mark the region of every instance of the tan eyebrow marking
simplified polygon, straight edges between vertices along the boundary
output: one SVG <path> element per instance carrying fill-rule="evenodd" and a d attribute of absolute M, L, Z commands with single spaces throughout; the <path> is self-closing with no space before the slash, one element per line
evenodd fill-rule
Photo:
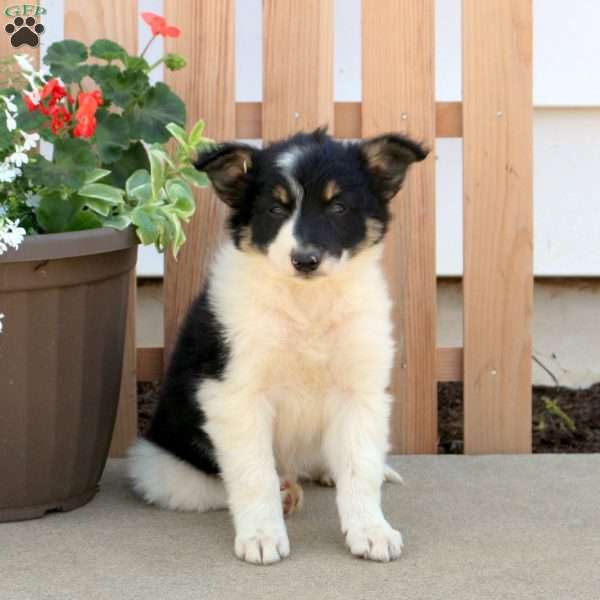
<path fill-rule="evenodd" d="M 281 185 L 276 185 L 273 189 L 272 193 L 274 198 L 278 200 L 283 204 L 289 204 L 290 200 L 286 189 Z"/>
<path fill-rule="evenodd" d="M 331 180 L 327 182 L 324 188 L 323 195 L 323 199 L 327 202 L 331 201 L 333 198 L 341 192 L 341 190 L 339 186 L 335 180 Z"/>

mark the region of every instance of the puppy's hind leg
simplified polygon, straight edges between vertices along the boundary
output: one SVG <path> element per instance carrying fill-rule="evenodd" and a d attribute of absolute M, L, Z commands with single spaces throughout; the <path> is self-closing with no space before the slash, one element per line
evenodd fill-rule
<path fill-rule="evenodd" d="M 282 477 L 280 480 L 280 487 L 281 495 L 284 517 L 286 518 L 295 512 L 299 511 L 302 507 L 304 494 L 302 488 L 299 484 L 296 477 Z"/>

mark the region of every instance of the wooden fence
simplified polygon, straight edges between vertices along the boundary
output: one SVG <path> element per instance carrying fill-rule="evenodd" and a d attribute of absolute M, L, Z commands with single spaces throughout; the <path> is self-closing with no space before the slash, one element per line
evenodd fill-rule
<path fill-rule="evenodd" d="M 395 218 L 386 247 L 385 265 L 395 304 L 394 323 L 399 342 L 392 388 L 396 400 L 392 426 L 393 450 L 404 453 L 436 453 L 437 444 L 437 382 L 464 381 L 465 453 L 530 452 L 531 444 L 532 183 L 532 0 L 463 0 L 463 103 L 436 103 L 434 92 L 434 0 L 362 0 L 362 103 L 335 103 L 333 97 L 333 0 L 263 0 L 263 103 L 236 103 L 234 75 L 235 57 L 235 0 L 164 0 L 166 18 L 184 31 L 178 40 L 168 40 L 167 50 L 180 52 L 189 60 L 186 70 L 168 74 L 169 82 L 186 101 L 190 122 L 205 118 L 207 135 L 216 139 L 251 138 L 273 139 L 328 123 L 337 138 L 358 138 L 388 131 L 406 132 L 434 149 L 436 137 L 463 137 L 464 156 L 464 348 L 438 348 L 436 342 L 435 201 L 435 153 L 411 171 L 405 188 L 394 202 Z M 198 209 L 187 231 L 188 239 L 177 263 L 167 256 L 164 283 L 165 321 L 165 348 L 140 348 L 136 356 L 133 310 L 130 315 L 121 403 L 112 453 L 120 455 L 136 433 L 135 371 L 139 380 L 158 379 L 186 308 L 203 283 L 213 253 L 221 237 L 226 208 L 206 190 L 197 196 Z M 137 44 L 137 3 L 112 0 L 65 0 L 65 36 L 87 41 L 108 36 L 133 51 Z"/>

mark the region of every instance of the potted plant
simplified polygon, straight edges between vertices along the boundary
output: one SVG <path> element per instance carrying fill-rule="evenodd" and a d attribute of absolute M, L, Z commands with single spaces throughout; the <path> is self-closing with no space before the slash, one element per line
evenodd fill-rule
<path fill-rule="evenodd" d="M 130 271 L 135 267 L 137 241 L 176 253 L 185 240 L 182 225 L 195 211 L 192 187 L 205 187 L 209 180 L 191 164 L 198 148 L 208 143 L 200 121 L 187 133 L 183 128 L 186 116 L 184 102 L 163 83 L 151 84 L 148 75 L 160 62 L 170 69 L 184 68 L 184 59 L 170 53 L 152 66 L 142 56 L 132 56 L 111 40 L 98 40 L 89 47 L 70 39 L 50 45 L 38 72 L 25 55 L 16 56 L 12 65 L 6 60 L 0 92 L 0 483 L 0 521 L 36 518 L 51 510 L 69 510 L 86 502 L 94 496 L 108 453 L 118 402 Z M 143 13 L 155 36 L 180 34 L 157 15 Z M 40 141 L 48 142 L 52 154 L 35 152 Z M 176 150 L 169 153 L 164 145 L 174 137 Z"/>

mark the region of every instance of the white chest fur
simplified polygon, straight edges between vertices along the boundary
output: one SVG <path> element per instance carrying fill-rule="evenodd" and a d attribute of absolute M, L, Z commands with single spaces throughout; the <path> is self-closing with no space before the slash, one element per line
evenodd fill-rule
<path fill-rule="evenodd" d="M 387 414 L 388 406 L 382 406 L 393 357 L 393 347 L 390 317 L 390 300 L 379 263 L 379 248 L 374 248 L 353 259 L 338 273 L 311 281 L 282 276 L 270 269 L 268 261 L 259 255 L 239 252 L 233 245 L 227 245 L 220 252 L 213 268 L 209 297 L 213 309 L 224 326 L 230 350 L 230 357 L 223 380 L 203 383 L 199 390 L 199 400 L 210 424 L 211 419 L 230 422 L 237 416 L 240 420 L 240 428 L 251 426 L 253 409 L 259 404 L 268 408 L 276 460 L 281 471 L 305 474 L 318 468 L 322 435 L 336 414 L 352 402 L 374 403 L 373 409 Z"/>

